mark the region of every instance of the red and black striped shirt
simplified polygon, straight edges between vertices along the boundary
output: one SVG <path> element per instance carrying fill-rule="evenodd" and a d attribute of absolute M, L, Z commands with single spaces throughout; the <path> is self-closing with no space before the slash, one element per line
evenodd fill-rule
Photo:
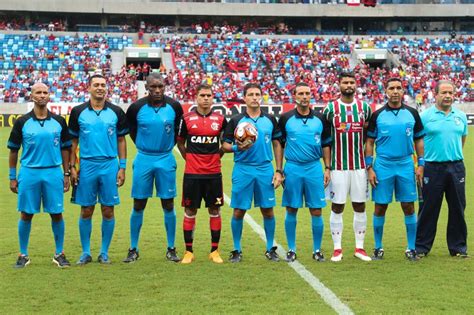
<path fill-rule="evenodd" d="M 194 177 L 203 178 L 218 177 L 221 173 L 221 165 L 219 149 L 221 141 L 221 135 L 227 124 L 225 117 L 219 113 L 211 111 L 208 115 L 203 115 L 194 110 L 182 116 L 179 126 L 178 133 L 178 140 L 186 140 L 186 154 L 185 175 Z"/>

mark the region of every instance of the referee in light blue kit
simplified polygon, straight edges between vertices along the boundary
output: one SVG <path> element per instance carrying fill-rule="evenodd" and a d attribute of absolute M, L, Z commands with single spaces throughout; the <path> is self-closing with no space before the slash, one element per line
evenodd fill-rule
<path fill-rule="evenodd" d="M 251 209 L 252 199 L 254 200 L 254 206 L 260 208 L 264 221 L 264 227 L 266 239 L 266 249 L 265 256 L 269 261 L 278 262 L 280 259 L 277 253 L 277 248 L 274 244 L 275 220 L 273 208 L 275 204 L 275 190 L 281 183 L 283 179 L 282 162 L 283 157 L 282 140 L 282 134 L 275 117 L 262 111 L 260 105 L 262 98 L 262 90 L 259 84 L 249 83 L 244 86 L 243 98 L 247 106 L 246 112 L 232 117 L 225 130 L 223 148 L 225 152 L 234 152 L 234 166 L 232 176 L 232 198 L 230 206 L 234 209 L 231 224 L 234 248 L 228 260 L 233 263 L 239 263 L 242 259 L 241 241 L 243 228 L 243 220 L 247 210 Z M 251 123 L 256 126 L 258 133 L 256 141 L 252 144 L 248 142 L 241 143 L 234 138 L 234 132 L 237 126 L 243 122 Z M 273 154 L 275 158 L 276 168 L 275 172 L 272 164 Z"/>
<path fill-rule="evenodd" d="M 411 261 L 419 260 L 415 249 L 417 219 L 414 209 L 414 203 L 417 199 L 417 194 L 415 178 L 418 183 L 422 181 L 424 166 L 424 144 L 423 140 L 424 132 L 420 116 L 416 110 L 403 104 L 402 100 L 404 91 L 401 80 L 397 78 L 389 78 L 386 84 L 387 104 L 375 112 L 369 122 L 365 152 L 365 160 L 368 171 L 368 179 L 372 187 L 372 198 L 375 204 L 373 222 L 375 247 L 372 259 L 379 260 L 383 258 L 384 254 L 382 243 L 385 214 L 395 192 L 396 201 L 400 202 L 405 218 L 406 235 L 408 244 L 405 253 L 406 258 Z M 415 172 L 413 154 L 415 149 L 418 157 L 418 167 Z M 374 144 L 375 144 L 376 159 L 373 164 Z"/>
<path fill-rule="evenodd" d="M 122 186 L 125 180 L 126 156 L 126 145 L 125 136 L 128 132 L 127 122 L 125 114 L 121 108 L 106 101 L 107 91 L 107 81 L 102 75 L 92 75 L 89 80 L 89 86 L 90 100 L 73 108 L 69 121 L 69 131 L 73 138 L 72 142 L 71 167 L 71 183 L 77 186 L 74 203 L 81 205 L 81 213 L 79 221 L 80 238 L 83 252 L 77 264 L 84 265 L 92 261 L 90 246 L 90 238 L 92 230 L 92 217 L 97 201 L 101 204 L 102 216 L 102 242 L 98 262 L 102 264 L 110 264 L 108 252 L 115 226 L 114 207 L 120 203 L 118 192 L 118 187 Z M 75 168 L 76 157 L 75 153 L 79 144 L 80 166 L 79 173 Z"/>
<path fill-rule="evenodd" d="M 279 121 L 284 147 L 284 154 L 286 161 L 284 169 L 285 184 L 284 188 L 282 206 L 286 207 L 285 230 L 289 249 L 286 256 L 288 263 L 297 260 L 296 249 L 296 237 L 297 215 L 298 209 L 303 207 L 303 197 L 311 215 L 311 221 L 313 245 L 313 259 L 319 262 L 324 262 L 325 258 L 321 250 L 321 244 L 324 226 L 322 215 L 322 210 L 326 205 L 324 189 L 330 181 L 331 143 L 331 130 L 329 124 L 322 114 L 317 113 L 310 107 L 311 93 L 310 87 L 305 83 L 301 82 L 295 85 L 294 93 L 296 108 L 283 114 Z M 320 159 L 324 157 L 325 167 L 323 174 Z"/>
<path fill-rule="evenodd" d="M 18 195 L 18 211 L 22 214 L 18 223 L 18 231 L 20 247 L 20 253 L 14 268 L 23 268 L 31 262 L 28 256 L 28 245 L 33 215 L 39 213 L 42 202 L 44 212 L 49 213 L 56 246 L 56 252 L 52 261 L 61 268 L 70 265 L 63 252 L 64 233 L 65 227 L 62 213 L 64 209 L 63 198 L 63 193 L 69 190 L 69 179 L 68 166 L 71 143 L 65 119 L 48 111 L 49 93 L 48 87 L 42 83 L 37 83 L 32 86 L 31 98 L 34 103 L 33 110 L 20 118 L 15 122 L 7 145 L 10 150 L 9 159 L 9 168 L 10 190 Z M 21 166 L 18 179 L 15 172 L 18 160 L 18 151 L 22 148 L 21 161 Z M 61 165 L 65 171 L 63 176 Z"/>
<path fill-rule="evenodd" d="M 157 73 L 151 73 L 147 78 L 146 82 L 147 96 L 138 100 L 129 107 L 126 114 L 130 130 L 130 136 L 137 149 L 137 154 L 133 164 L 133 171 L 132 196 L 134 200 L 130 220 L 130 245 L 127 256 L 122 262 L 132 263 L 139 259 L 139 237 L 144 218 L 144 212 L 148 199 L 153 196 L 153 189 L 155 185 L 156 195 L 160 198 L 163 210 L 167 241 L 166 260 L 174 262 L 180 261 L 175 248 L 176 214 L 174 206 L 174 197 L 176 197 L 176 161 L 172 151 L 175 145 L 177 132 L 183 112 L 181 104 L 165 95 L 165 83 L 163 77 Z"/>
<path fill-rule="evenodd" d="M 434 240 L 443 197 L 445 195 L 448 205 L 447 245 L 451 256 L 467 258 L 467 227 L 464 215 L 466 205 L 465 190 L 465 178 L 466 174 L 463 161 L 464 157 L 462 150 L 468 133 L 467 118 L 465 113 L 453 107 L 455 87 L 452 82 L 443 80 L 438 82 L 435 89 L 436 97 L 436 104 L 422 113 L 421 118 L 426 131 L 425 142 L 425 157 L 426 161 L 422 191 L 423 198 L 418 216 L 416 247 L 417 252 L 420 257 L 426 256 L 431 250 Z"/>

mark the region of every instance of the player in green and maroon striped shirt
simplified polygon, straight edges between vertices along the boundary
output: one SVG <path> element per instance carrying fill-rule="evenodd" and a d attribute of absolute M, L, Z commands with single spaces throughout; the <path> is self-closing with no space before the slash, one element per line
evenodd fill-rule
<path fill-rule="evenodd" d="M 322 112 L 331 125 L 333 141 L 331 147 L 331 165 L 325 166 L 331 170 L 331 183 L 326 190 L 332 202 L 332 209 L 330 217 L 330 225 L 334 246 L 334 251 L 331 261 L 336 262 L 341 261 L 343 256 L 342 251 L 343 212 L 347 195 L 350 194 L 354 212 L 354 219 L 353 224 L 356 243 L 354 256 L 365 261 L 371 260 L 364 250 L 364 240 L 366 231 L 367 219 L 365 211 L 365 203 L 368 199 L 368 185 L 364 159 L 364 129 L 370 118 L 372 112 L 370 106 L 364 102 L 355 99 L 356 83 L 354 73 L 344 72 L 339 75 L 339 85 L 341 96 L 338 100 L 330 102 Z"/>

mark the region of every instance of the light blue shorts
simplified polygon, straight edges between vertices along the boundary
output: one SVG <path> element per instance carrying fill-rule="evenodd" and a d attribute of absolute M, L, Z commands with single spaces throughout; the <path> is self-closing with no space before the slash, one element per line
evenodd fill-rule
<path fill-rule="evenodd" d="M 282 205 L 283 207 L 300 208 L 303 206 L 303 196 L 305 201 L 305 206 L 309 208 L 323 208 L 326 206 L 324 186 L 324 178 L 320 161 L 310 163 L 300 164 L 289 162 L 285 164 L 284 170 L 285 178 Z"/>
<path fill-rule="evenodd" d="M 272 183 L 274 172 L 272 163 L 268 163 L 264 165 L 257 166 L 247 165 L 240 163 L 235 163 L 234 165 L 232 177 L 232 192 L 231 207 L 243 210 L 247 210 L 251 208 L 252 200 L 253 198 L 255 207 L 270 208 L 275 206 L 275 191 Z"/>
<path fill-rule="evenodd" d="M 18 178 L 18 211 L 24 212 L 30 214 L 35 214 L 40 212 L 42 202 L 43 206 L 43 211 L 47 213 L 56 214 L 62 213 L 64 210 L 63 198 L 64 178 L 62 169 L 59 165 L 58 167 L 44 168 L 35 168 L 21 167 Z"/>
<path fill-rule="evenodd" d="M 372 188 L 372 200 L 378 204 L 388 204 L 392 202 L 394 191 L 395 193 L 396 202 L 413 202 L 417 200 L 417 193 L 416 186 L 414 162 L 411 156 L 403 159 L 389 160 L 380 158 L 376 159 L 373 167 L 377 177 L 378 183 L 375 188 Z"/>
<path fill-rule="evenodd" d="M 176 197 L 176 170 L 177 166 L 175 158 L 171 152 L 163 155 L 148 155 L 141 153 L 137 153 L 136 157 L 133 163 L 133 180 L 131 197 L 137 199 L 146 199 L 152 197 L 153 193 L 153 183 L 155 186 L 156 192 L 156 196 L 162 199 L 170 199 Z"/>
<path fill-rule="evenodd" d="M 118 205 L 120 202 L 117 183 L 117 175 L 119 168 L 118 160 L 114 158 L 109 160 L 94 161 L 83 159 L 80 160 L 79 180 L 74 203 L 84 206 L 94 206 L 98 201 L 101 205 L 110 206 Z"/>

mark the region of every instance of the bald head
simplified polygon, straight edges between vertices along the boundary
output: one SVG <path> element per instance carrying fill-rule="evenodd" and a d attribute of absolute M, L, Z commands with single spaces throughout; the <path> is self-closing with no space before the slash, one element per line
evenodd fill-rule
<path fill-rule="evenodd" d="M 31 89 L 31 99 L 33 102 L 35 106 L 43 107 L 47 105 L 50 99 L 49 90 L 48 86 L 44 83 L 38 82 L 33 85 Z"/>
<path fill-rule="evenodd" d="M 49 91 L 49 89 L 47 85 L 41 82 L 39 82 L 35 83 L 31 88 L 31 91 L 32 93 L 39 88 L 45 89 Z"/>

